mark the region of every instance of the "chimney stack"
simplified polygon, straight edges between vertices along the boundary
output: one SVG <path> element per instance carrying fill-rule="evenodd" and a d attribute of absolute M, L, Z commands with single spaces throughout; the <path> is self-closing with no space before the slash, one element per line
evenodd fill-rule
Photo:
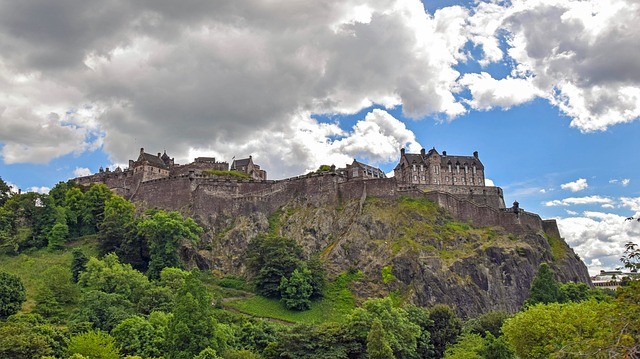
<path fill-rule="evenodd" d="M 474 151 L 473 154 L 474 157 L 477 158 L 478 158 L 478 151 Z"/>
<path fill-rule="evenodd" d="M 445 151 L 443 151 L 442 154 L 443 156 L 447 156 L 447 152 Z"/>
<path fill-rule="evenodd" d="M 425 150 L 423 147 L 420 152 L 422 156 L 425 156 L 426 151 Z"/>
<path fill-rule="evenodd" d="M 400 152 L 402 156 L 403 155 L 405 154 L 405 148 L 401 148 Z"/>

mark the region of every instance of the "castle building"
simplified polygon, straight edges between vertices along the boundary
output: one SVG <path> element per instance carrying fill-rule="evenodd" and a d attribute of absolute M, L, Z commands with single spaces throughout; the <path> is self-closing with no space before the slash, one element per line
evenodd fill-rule
<path fill-rule="evenodd" d="M 163 155 L 159 154 L 155 155 L 144 152 L 144 148 L 140 148 L 140 153 L 137 160 L 129 160 L 129 169 L 133 170 L 133 175 L 140 174 L 143 182 L 155 179 L 169 177 L 171 168 L 174 164 L 174 159 L 169 157 L 165 150 Z"/>
<path fill-rule="evenodd" d="M 380 169 L 360 162 L 355 159 L 351 164 L 347 164 L 345 168 L 341 168 L 336 170 L 336 172 L 350 179 L 365 179 L 363 180 L 371 179 L 386 178 L 385 173 Z"/>
<path fill-rule="evenodd" d="M 255 164 L 252 159 L 251 154 L 248 158 L 235 160 L 233 161 L 231 166 L 231 170 L 241 172 L 249 175 L 251 179 L 258 180 L 266 180 L 267 176 L 266 171 L 262 170 L 259 165 Z"/>
<path fill-rule="evenodd" d="M 441 154 L 433 148 L 427 152 L 423 148 L 419 154 L 406 153 L 404 148 L 400 150 L 401 157 L 399 163 L 394 169 L 394 175 L 398 183 L 406 184 L 427 185 L 464 186 L 485 186 L 484 167 L 478 156 L 477 150 L 470 156 L 447 155 L 445 150 Z"/>

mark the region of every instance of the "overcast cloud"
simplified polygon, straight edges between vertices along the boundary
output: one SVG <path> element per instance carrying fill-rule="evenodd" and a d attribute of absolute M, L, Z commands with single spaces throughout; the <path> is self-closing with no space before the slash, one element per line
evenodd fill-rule
<path fill-rule="evenodd" d="M 226 159 L 252 154 L 279 177 L 298 174 L 318 164 L 364 158 L 375 164 L 396 160 L 398 147 L 420 148 L 412 132 L 384 111 L 372 111 L 352 129 L 336 124 L 317 123 L 312 114 L 353 114 L 376 103 L 388 109 L 401 105 L 404 115 L 418 120 L 430 114 L 448 121 L 473 109 L 508 108 L 539 97 L 546 98 L 573 119 L 572 124 L 583 131 L 602 130 L 616 123 L 632 121 L 640 114 L 639 28 L 634 23 L 640 5 L 632 0 L 598 1 L 515 1 L 510 5 L 479 3 L 473 8 L 451 6 L 428 15 L 418 0 L 362 0 L 307 2 L 273 1 L 150 1 L 90 0 L 84 1 L 0 0 L 0 155 L 5 163 L 44 163 L 68 153 L 77 153 L 103 147 L 114 163 L 125 163 L 141 146 L 151 150 L 168 148 L 180 163 L 197 153 L 215 154 Z M 476 60 L 483 65 L 505 60 L 514 69 L 508 77 L 496 80 L 486 72 L 461 74 L 453 68 L 463 61 L 474 61 L 464 48 L 471 41 L 481 47 L 484 56 Z M 471 98 L 460 98 L 462 90 L 468 88 Z M 501 36 L 506 36 L 506 48 L 501 48 Z"/>

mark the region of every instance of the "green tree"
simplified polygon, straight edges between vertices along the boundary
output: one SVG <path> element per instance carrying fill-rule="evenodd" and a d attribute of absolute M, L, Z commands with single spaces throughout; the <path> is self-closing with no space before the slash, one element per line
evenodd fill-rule
<path fill-rule="evenodd" d="M 546 263 L 542 263 L 539 267 L 538 271 L 532 282 L 530 290 L 529 298 L 526 300 L 525 305 L 533 305 L 539 303 L 549 303 L 556 302 L 560 303 L 564 301 L 560 285 L 555 278 L 555 273 Z"/>
<path fill-rule="evenodd" d="M 455 344 L 448 346 L 444 353 L 443 359 L 486 359 L 478 353 L 484 348 L 484 340 L 482 336 L 474 333 L 467 333 L 460 336 Z"/>
<path fill-rule="evenodd" d="M 18 276 L 4 272 L 0 272 L 0 319 L 5 318 L 18 312 L 21 308 L 23 303 L 26 299 L 26 292 L 23 284 L 21 280 Z"/>
<path fill-rule="evenodd" d="M 515 353 L 503 337 L 495 338 L 491 333 L 487 332 L 485 337 L 483 346 L 479 352 L 480 356 L 486 359 L 516 359 Z"/>
<path fill-rule="evenodd" d="M 440 358 L 442 357 L 447 346 L 456 342 L 457 338 L 461 332 L 462 325 L 461 321 L 450 307 L 444 304 L 438 304 L 430 309 L 430 318 L 434 324 L 428 328 L 431 338 L 431 343 L 434 349 L 432 358 Z"/>
<path fill-rule="evenodd" d="M 111 334 L 119 345 L 121 349 L 122 354 L 129 355 L 138 355 L 142 357 L 158 357 L 162 356 L 162 348 L 164 344 L 164 331 L 166 328 L 166 324 L 155 327 L 152 321 L 139 316 L 135 316 L 126 319 L 119 323 L 111 332 Z"/>
<path fill-rule="evenodd" d="M 45 323 L 41 316 L 36 314 L 18 314 L 0 322 L 0 358 L 23 359 L 39 358 L 46 355 L 57 356 L 63 355 L 63 347 L 67 334 L 65 327 L 55 326 Z"/>
<path fill-rule="evenodd" d="M 394 359 L 395 357 L 386 337 L 386 334 L 382 326 L 382 323 L 379 318 L 375 318 L 367 337 L 366 348 L 367 354 L 369 359 Z"/>
<path fill-rule="evenodd" d="M 49 233 L 48 241 L 48 245 L 49 249 L 54 250 L 60 250 L 64 249 L 64 245 L 69 237 L 69 229 L 67 223 L 56 223 L 51 229 Z"/>
<path fill-rule="evenodd" d="M 254 275 L 254 281 L 257 293 L 267 297 L 276 298 L 280 298 L 280 285 L 282 278 L 289 278 L 295 269 L 301 265 L 302 249 L 294 240 L 271 236 L 264 237 L 258 237 L 250 242 L 248 253 L 248 265 L 249 269 Z"/>
<path fill-rule="evenodd" d="M 370 299 L 364 302 L 361 308 L 356 308 L 348 318 L 348 325 L 365 348 L 366 342 L 370 330 L 376 318 L 380 320 L 387 334 L 386 338 L 396 357 L 403 358 L 417 358 L 417 340 L 420 335 L 421 331 L 420 327 L 410 321 L 407 311 L 393 305 L 393 301 L 389 296 L 381 299 Z"/>
<path fill-rule="evenodd" d="M 64 206 L 66 209 L 67 223 L 71 237 L 77 237 L 84 234 L 84 225 L 82 221 L 83 214 L 85 211 L 85 207 L 84 194 L 79 187 L 71 187 L 66 191 L 64 199 Z"/>
<path fill-rule="evenodd" d="M 424 308 L 411 304 L 410 304 L 405 307 L 410 321 L 420 327 L 421 332 L 417 340 L 417 353 L 420 358 L 428 358 L 433 356 L 434 350 L 433 345 L 431 342 L 431 336 L 429 330 L 433 325 L 433 322 L 430 318 L 429 312 Z"/>
<path fill-rule="evenodd" d="M 581 357 L 598 358 L 610 358 L 609 349 L 617 342 L 616 333 L 621 329 L 615 323 L 616 309 L 614 303 L 600 302 L 593 300 L 589 300 L 580 302 L 539 304 L 534 305 L 506 320 L 502 329 L 505 339 L 513 348 L 519 357 L 533 359 L 554 357 L 559 358 L 577 358 Z"/>
<path fill-rule="evenodd" d="M 75 248 L 72 253 L 72 261 L 71 266 L 72 280 L 77 283 L 78 282 L 80 273 L 86 269 L 86 265 L 89 259 L 87 257 L 79 248 Z"/>
<path fill-rule="evenodd" d="M 101 260 L 94 257 L 90 258 L 86 265 L 85 270 L 80 274 L 78 283 L 83 287 L 108 293 L 114 293 L 122 295 L 130 300 L 134 303 L 138 303 L 145 293 L 151 286 L 147 277 L 127 264 L 120 263 L 117 255 L 110 253 Z"/>
<path fill-rule="evenodd" d="M 91 290 L 82 294 L 79 306 L 72 315 L 72 321 L 77 328 L 86 328 L 86 323 L 88 323 L 90 328 L 99 329 L 109 333 L 118 323 L 134 315 L 134 306 L 126 297 L 121 294 L 113 293 L 107 293 L 95 290 Z"/>
<path fill-rule="evenodd" d="M 193 357 L 193 359 L 221 359 L 221 357 L 217 355 L 216 351 L 210 347 L 206 347 L 208 348 L 203 349 L 199 354 Z"/>
<path fill-rule="evenodd" d="M 113 337 L 106 332 L 98 331 L 90 331 L 72 336 L 69 341 L 67 350 L 69 355 L 79 354 L 85 357 L 93 359 L 119 359 L 119 349 Z"/>
<path fill-rule="evenodd" d="M 129 263 L 135 268 L 142 271 L 146 270 L 148 266 L 149 256 L 149 250 L 148 245 L 142 236 L 138 236 L 137 231 L 137 221 L 135 215 L 135 206 L 127 200 L 118 196 L 112 196 L 105 202 L 103 219 L 99 226 L 99 247 L 100 251 L 103 255 L 111 252 L 115 252 L 123 262 Z"/>
<path fill-rule="evenodd" d="M 182 267 L 178 254 L 180 243 L 184 239 L 196 242 L 201 234 L 203 233 L 203 229 L 191 218 L 184 218 L 177 212 L 157 211 L 150 216 L 139 222 L 137 226 L 139 233 L 146 238 L 149 244 L 150 258 L 148 272 L 149 278 L 158 279 L 162 269 L 166 267 Z"/>
<path fill-rule="evenodd" d="M 491 334 L 495 337 L 498 337 L 502 335 L 501 329 L 505 320 L 510 317 L 509 313 L 502 311 L 492 311 L 469 320 L 463 325 L 463 332 L 477 334 L 485 337 L 487 332 Z"/>
<path fill-rule="evenodd" d="M 309 277 L 308 275 L 309 282 L 312 287 L 312 292 L 310 297 L 313 301 L 313 299 L 322 298 L 324 290 L 326 286 L 326 272 L 322 262 L 319 257 L 320 256 L 315 255 L 310 258 L 306 263 L 306 267 L 309 271 Z"/>
<path fill-rule="evenodd" d="M 165 333 L 165 358 L 170 359 L 190 359 L 209 346 L 217 352 L 226 347 L 226 339 L 218 336 L 219 331 L 213 312 L 212 301 L 198 277 L 196 272 L 192 272 L 187 278 L 176 299 L 173 312 Z"/>
<path fill-rule="evenodd" d="M 309 270 L 305 268 L 301 269 L 303 270 L 295 269 L 291 275 L 290 280 L 283 276 L 280 283 L 281 299 L 287 309 L 302 311 L 310 309 L 311 303 L 310 298 L 313 291 L 313 288 L 310 283 L 310 278 L 311 274 Z"/>
<path fill-rule="evenodd" d="M 12 195 L 10 186 L 0 177 L 0 207 L 2 207 L 5 203 L 11 196 Z"/>
<path fill-rule="evenodd" d="M 105 206 L 105 202 L 111 198 L 113 194 L 105 184 L 92 184 L 84 194 L 83 199 L 82 213 L 81 213 L 84 229 L 83 234 L 93 234 L 97 232 L 104 218 Z"/>
<path fill-rule="evenodd" d="M 56 316 L 62 313 L 64 307 L 77 303 L 80 294 L 79 289 L 76 284 L 72 281 L 72 274 L 67 268 L 60 266 L 52 266 L 43 272 L 43 279 L 39 286 L 35 297 L 36 303 L 35 312 L 42 314 L 44 316 Z"/>

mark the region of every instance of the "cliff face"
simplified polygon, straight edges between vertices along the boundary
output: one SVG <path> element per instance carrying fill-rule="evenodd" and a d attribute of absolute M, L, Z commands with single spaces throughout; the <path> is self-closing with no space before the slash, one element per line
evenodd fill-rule
<path fill-rule="evenodd" d="M 271 233 L 296 240 L 304 249 L 307 255 L 320 254 L 330 278 L 350 269 L 358 269 L 364 273 L 364 278 L 353 285 L 353 291 L 361 298 L 391 294 L 420 305 L 428 306 L 437 303 L 446 303 L 454 307 L 460 315 L 467 317 L 474 316 L 490 310 L 517 311 L 528 295 L 530 284 L 540 263 L 546 262 L 552 265 L 560 281 L 580 281 L 590 283 L 586 267 L 564 241 L 552 231 L 522 226 L 521 230 L 508 232 L 502 227 L 475 227 L 465 222 L 456 221 L 449 212 L 426 198 L 400 197 L 396 198 L 364 197 L 358 200 L 352 199 L 338 204 L 330 203 L 320 204 L 294 200 L 268 216 L 263 212 L 256 211 L 250 214 L 229 216 L 220 212 L 208 215 L 210 241 L 210 248 L 189 255 L 201 264 L 227 273 L 244 274 L 244 257 L 249 241 L 261 234 Z"/>

